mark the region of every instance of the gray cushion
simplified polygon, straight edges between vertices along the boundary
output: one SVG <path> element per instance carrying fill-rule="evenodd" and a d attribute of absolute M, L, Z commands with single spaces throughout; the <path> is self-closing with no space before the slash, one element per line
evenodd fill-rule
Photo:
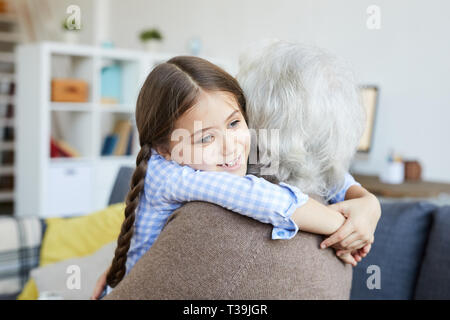
<path fill-rule="evenodd" d="M 104 246 L 94 253 L 88 256 L 64 260 L 59 262 L 34 269 L 31 272 L 31 276 L 34 280 L 39 293 L 39 299 L 46 299 L 87 300 L 89 299 L 94 289 L 97 280 L 100 276 L 108 267 L 113 259 L 116 246 L 116 240 Z M 79 281 L 80 287 L 69 287 L 67 283 L 74 276 L 79 276 Z M 70 269 L 71 266 L 76 266 L 78 270 Z"/>
<path fill-rule="evenodd" d="M 354 270 L 351 295 L 351 299 L 412 299 L 424 252 L 431 223 L 432 213 L 436 206 L 423 202 L 408 203 L 382 203 L 382 214 L 375 233 L 375 241 L 368 256 L 360 262 Z M 375 265 L 380 268 L 381 282 L 381 288 L 370 290 L 367 285 L 367 280 L 373 273 L 368 271 L 369 265 Z"/>
<path fill-rule="evenodd" d="M 422 266 L 418 280 L 415 299 L 450 299 L 450 211 L 450 206 L 445 206 L 436 210 L 433 215 L 433 222 L 428 241 Z"/>
<path fill-rule="evenodd" d="M 122 202 L 125 202 L 125 198 L 127 194 L 130 189 L 130 183 L 134 168 L 125 166 L 122 166 L 119 170 L 112 190 L 108 204 L 109 205 Z"/>

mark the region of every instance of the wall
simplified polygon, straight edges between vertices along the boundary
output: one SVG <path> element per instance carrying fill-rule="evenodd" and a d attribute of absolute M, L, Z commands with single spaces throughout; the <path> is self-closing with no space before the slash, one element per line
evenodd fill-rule
<path fill-rule="evenodd" d="M 321 0 L 296 1 L 246 0 L 213 1 L 209 0 L 132 0 L 126 1 L 110 0 L 109 35 L 116 45 L 122 47 L 141 48 L 137 35 L 143 28 L 156 26 L 160 28 L 166 38 L 162 50 L 173 52 L 185 52 L 187 41 L 193 37 L 199 37 L 203 42 L 203 54 L 236 61 L 239 54 L 248 43 L 267 37 L 312 43 L 322 46 L 351 61 L 361 82 L 379 85 L 381 91 L 373 148 L 368 159 L 354 162 L 353 169 L 358 172 L 375 174 L 379 172 L 385 158 L 391 148 L 409 158 L 418 158 L 423 166 L 424 179 L 440 181 L 450 181 L 450 150 L 448 141 L 450 137 L 450 128 L 448 124 L 450 117 L 450 43 L 449 39 L 450 21 L 448 17 L 450 2 L 444 0 L 420 1 L 384 1 L 351 0 L 343 1 Z M 371 4 L 377 4 L 381 10 L 381 30 L 369 30 L 366 25 L 367 16 L 366 9 Z"/>

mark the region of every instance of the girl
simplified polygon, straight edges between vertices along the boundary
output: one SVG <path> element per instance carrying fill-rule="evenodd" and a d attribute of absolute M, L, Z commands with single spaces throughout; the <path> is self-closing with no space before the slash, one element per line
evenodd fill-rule
<path fill-rule="evenodd" d="M 136 111 L 136 120 L 141 148 L 136 161 L 137 166 L 131 180 L 131 188 L 126 199 L 125 217 L 118 240 L 115 256 L 106 276 L 108 287 L 115 287 L 139 259 L 153 244 L 171 213 L 188 201 L 208 201 L 274 226 L 272 239 L 290 239 L 297 233 L 299 225 L 305 231 L 322 234 L 333 234 L 346 220 L 341 214 L 330 209 L 300 192 L 298 188 L 282 183 L 277 185 L 252 175 L 247 175 L 247 161 L 250 150 L 250 137 L 246 122 L 244 95 L 236 80 L 215 65 L 197 57 L 176 57 L 156 67 L 148 76 L 139 94 Z M 356 182 L 348 175 L 342 194 Z M 104 281 L 101 277 L 96 289 L 104 287 Z M 341 259 L 348 262 L 349 257 L 344 255 Z M 340 202 L 344 199 L 333 199 Z"/>

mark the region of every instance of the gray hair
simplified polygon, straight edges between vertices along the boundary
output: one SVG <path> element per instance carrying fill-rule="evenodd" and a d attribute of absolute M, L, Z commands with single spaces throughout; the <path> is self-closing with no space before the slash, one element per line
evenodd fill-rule
<path fill-rule="evenodd" d="M 249 127 L 256 130 L 263 129 L 279 129 L 279 144 L 268 143 L 265 139 L 258 140 L 259 153 L 268 155 L 259 163 L 267 167 L 273 162 L 278 162 L 278 169 L 275 176 L 278 180 L 299 187 L 302 192 L 328 199 L 335 195 L 329 191 L 341 189 L 345 174 L 349 169 L 350 163 L 356 151 L 365 126 L 365 112 L 353 74 L 346 62 L 322 49 L 307 45 L 276 41 L 262 46 L 240 57 L 240 68 L 237 78 L 246 95 Z"/>

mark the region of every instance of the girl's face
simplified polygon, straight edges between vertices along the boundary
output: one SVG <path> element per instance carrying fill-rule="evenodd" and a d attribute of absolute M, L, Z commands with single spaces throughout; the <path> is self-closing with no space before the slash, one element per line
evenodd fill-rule
<path fill-rule="evenodd" d="M 247 167 L 247 161 L 250 149 L 250 133 L 244 118 L 233 95 L 222 91 L 202 91 L 196 104 L 182 115 L 175 123 L 175 127 L 170 140 L 170 151 L 163 154 L 166 159 L 175 161 L 183 165 L 188 165 L 194 169 L 206 171 L 223 171 L 242 176 L 246 175 Z"/>

